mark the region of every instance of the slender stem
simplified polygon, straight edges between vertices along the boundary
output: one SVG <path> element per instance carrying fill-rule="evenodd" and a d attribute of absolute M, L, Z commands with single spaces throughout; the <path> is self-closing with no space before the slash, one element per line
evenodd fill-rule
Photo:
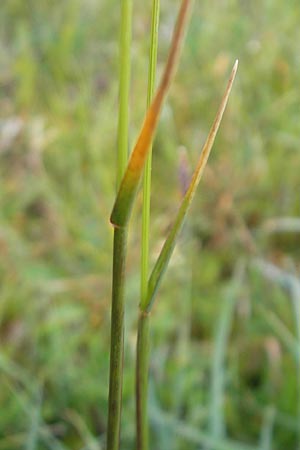
<path fill-rule="evenodd" d="M 140 315 L 138 325 L 137 351 L 136 372 L 136 428 L 137 450 L 148 450 L 149 446 L 148 415 L 147 410 L 148 383 L 149 363 L 150 337 L 150 317 L 148 313 L 140 312 Z"/>
<path fill-rule="evenodd" d="M 126 229 L 115 228 L 114 233 L 113 266 L 112 306 L 111 315 L 111 342 L 110 365 L 109 396 L 108 427 L 107 425 L 107 450 L 119 450 L 122 395 L 123 361 L 124 349 L 124 297 L 125 275 L 126 237 Z"/>
<path fill-rule="evenodd" d="M 142 240 L 141 263 L 141 306 L 143 306 L 146 297 L 148 281 L 149 267 L 149 246 L 150 212 L 151 186 L 152 147 L 150 150 L 145 166 L 143 184 L 143 200 L 142 223 Z M 158 39 L 159 12 L 160 0 L 153 0 L 152 12 L 151 35 L 149 63 L 148 81 L 147 106 L 149 108 L 154 92 L 157 55 Z"/>
<path fill-rule="evenodd" d="M 137 349 L 136 368 L 136 428 L 137 450 L 148 450 L 149 446 L 148 429 L 148 414 L 147 409 L 148 387 L 149 357 L 150 336 L 149 323 L 150 317 L 142 312 L 147 296 L 147 292 L 149 269 L 149 246 L 150 224 L 151 179 L 152 155 L 152 148 L 150 148 L 149 155 L 146 162 L 145 167 L 143 183 L 143 200 L 142 223 L 142 238 L 141 261 L 141 301 L 140 303 L 141 311 L 138 324 Z M 151 104 L 154 91 L 157 56 L 160 0 L 153 0 L 152 9 L 151 34 L 148 80 L 147 107 Z"/>
<path fill-rule="evenodd" d="M 121 0 L 121 18 L 120 41 L 119 45 L 120 51 L 119 74 L 119 104 L 118 127 L 118 134 L 117 147 L 118 151 L 117 166 L 117 188 L 118 188 L 126 168 L 128 157 L 128 134 L 129 110 L 128 106 L 130 82 L 130 68 L 131 64 L 130 57 L 131 31 L 132 9 L 132 0 Z"/>
<path fill-rule="evenodd" d="M 124 303 L 125 269 L 127 234 L 126 228 L 114 228 L 113 260 L 112 296 L 111 319 L 111 336 L 110 359 L 109 389 L 108 410 L 107 441 L 107 450 L 119 450 L 120 444 L 121 415 L 124 347 Z M 118 189 L 127 165 L 128 153 L 129 92 L 130 84 L 130 54 L 131 32 L 132 0 L 121 0 L 121 19 L 120 42 L 119 95 L 118 133 L 117 146 L 117 189 Z"/>

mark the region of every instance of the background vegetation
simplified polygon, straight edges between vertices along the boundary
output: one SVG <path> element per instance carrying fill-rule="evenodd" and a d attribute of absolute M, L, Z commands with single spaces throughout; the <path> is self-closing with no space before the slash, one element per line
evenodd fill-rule
<path fill-rule="evenodd" d="M 150 397 L 152 449 L 231 449 L 241 450 L 300 449 L 300 305 L 299 256 L 300 233 L 299 170 L 300 101 L 299 78 L 300 5 L 298 1 L 262 0 L 196 1 L 180 67 L 163 114 L 154 148 L 151 240 L 154 259 L 166 234 L 170 218 L 174 217 L 182 189 L 179 172 L 194 166 L 235 58 L 240 60 L 239 72 L 210 162 L 162 287 L 152 320 L 152 347 Z M 115 169 L 119 1 L 42 0 L 13 0 L 0 2 L 0 250 L 1 301 L 0 306 L 0 449 L 52 450 L 104 448 L 107 406 L 112 230 L 108 222 L 115 192 Z M 134 448 L 134 366 L 139 278 L 140 204 L 136 206 L 131 228 L 128 267 L 124 397 L 123 450 Z M 145 110 L 151 2 L 134 2 L 133 25 L 131 111 L 130 140 L 133 144 Z M 163 0 L 161 16 L 158 65 L 160 74 L 166 54 L 177 8 L 172 0 Z"/>

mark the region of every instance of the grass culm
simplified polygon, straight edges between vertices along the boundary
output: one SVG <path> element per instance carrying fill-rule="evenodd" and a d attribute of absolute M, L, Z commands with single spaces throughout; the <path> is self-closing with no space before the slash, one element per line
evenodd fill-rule
<path fill-rule="evenodd" d="M 114 228 L 113 278 L 111 328 L 111 352 L 110 375 L 108 429 L 107 450 L 117 450 L 120 445 L 120 434 L 122 387 L 122 368 L 124 348 L 124 294 L 127 227 L 135 197 L 144 170 L 142 235 L 141 254 L 141 288 L 140 309 L 138 323 L 136 365 L 136 430 L 138 450 L 149 450 L 147 401 L 148 389 L 150 322 L 149 315 L 152 309 L 159 285 L 171 257 L 179 233 L 182 227 L 209 156 L 226 106 L 237 69 L 237 61 L 234 66 L 214 121 L 204 145 L 194 172 L 167 238 L 149 277 L 149 240 L 151 177 L 151 146 L 163 104 L 174 76 L 184 37 L 192 2 L 188 0 L 182 0 L 168 56 L 162 78 L 155 95 L 153 97 L 158 38 L 159 2 L 153 2 L 147 105 L 148 109 L 138 138 L 121 181 L 111 216 L 111 222 Z M 128 128 L 127 109 L 123 103 L 128 99 L 128 83 L 130 55 L 128 46 L 121 47 L 120 63 L 125 65 L 126 73 L 120 72 L 120 104 L 118 145 L 121 168 L 118 172 L 122 174 L 126 148 L 123 133 L 127 138 Z M 122 30 L 128 40 L 129 31 L 124 29 L 124 14 Z M 128 19 L 127 26 L 131 23 Z M 126 89 L 125 94 L 121 89 Z"/>

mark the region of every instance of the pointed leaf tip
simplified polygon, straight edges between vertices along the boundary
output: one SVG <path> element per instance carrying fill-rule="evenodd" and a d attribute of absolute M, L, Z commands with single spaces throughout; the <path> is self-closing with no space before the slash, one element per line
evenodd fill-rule
<path fill-rule="evenodd" d="M 196 190 L 202 176 L 205 167 L 224 113 L 235 77 L 238 65 L 238 61 L 236 61 L 231 72 L 226 88 L 212 126 L 209 132 L 208 136 L 200 154 L 198 162 L 190 183 L 179 209 L 173 225 L 155 264 L 149 279 L 147 296 L 144 303 L 141 306 L 143 311 L 150 312 L 162 277 L 167 267 L 174 248 L 175 246 L 177 237 L 182 227 L 192 201 Z"/>

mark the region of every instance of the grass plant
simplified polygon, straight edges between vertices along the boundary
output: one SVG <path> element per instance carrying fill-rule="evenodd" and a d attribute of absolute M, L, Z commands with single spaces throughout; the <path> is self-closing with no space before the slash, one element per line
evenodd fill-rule
<path fill-rule="evenodd" d="M 120 417 L 121 405 L 122 367 L 124 328 L 124 275 L 126 236 L 127 225 L 140 180 L 147 160 L 144 187 L 143 231 L 142 236 L 142 275 L 140 311 L 138 325 L 136 368 L 136 388 L 137 446 L 138 450 L 147 450 L 149 446 L 148 441 L 147 408 L 147 394 L 149 362 L 149 317 L 161 279 L 167 267 L 179 234 L 192 201 L 206 164 L 224 113 L 239 63 L 235 63 L 219 108 L 212 126 L 202 150 L 194 173 L 183 199 L 174 223 L 146 284 L 148 272 L 150 198 L 151 186 L 150 182 L 151 170 L 151 144 L 157 125 L 161 109 L 173 77 L 181 48 L 191 2 L 190 0 L 182 0 L 170 50 L 162 80 L 152 102 L 157 44 L 158 4 L 154 4 L 153 11 L 149 79 L 148 96 L 148 109 L 143 125 L 122 180 L 111 216 L 111 222 L 115 228 L 114 233 L 113 293 L 112 298 L 112 335 L 110 377 L 109 416 L 108 426 L 113 426 L 113 445 L 108 439 L 108 449 L 116 450 L 119 446 Z"/>
<path fill-rule="evenodd" d="M 156 132 L 152 165 L 151 240 L 148 277 L 170 228 L 169 223 L 182 196 L 178 180 L 178 147 L 186 146 L 189 166 L 193 168 L 217 108 L 219 93 L 236 54 L 242 62 L 239 75 L 199 192 L 194 198 L 188 225 L 180 236 L 150 316 L 151 342 L 151 372 L 148 399 L 151 449 L 196 450 L 200 448 L 274 450 L 299 448 L 299 343 L 298 320 L 299 293 L 292 287 L 299 278 L 299 134 L 299 73 L 300 5 L 299 1 L 219 2 L 195 1 L 180 70 Z M 36 1 L 15 0 L 1 3 L 0 132 L 0 342 L 0 450 L 104 450 L 107 430 L 107 395 L 109 364 L 112 242 L 113 230 L 107 220 L 116 194 L 116 141 L 119 53 L 120 1 Z M 121 449 L 135 449 L 134 379 L 137 309 L 140 293 L 140 249 L 141 192 L 136 203 L 126 270 L 126 325 L 123 376 Z M 151 1 L 134 3 L 129 131 L 126 145 L 131 148 L 145 110 Z M 162 73 L 179 0 L 161 0 L 159 43 L 158 74 Z M 224 324 L 231 305 L 232 321 L 225 348 L 220 351 L 217 324 Z M 236 267 L 245 263 L 245 274 L 232 306 L 229 290 L 235 285 Z M 249 238 L 258 250 L 252 254 Z"/>
<path fill-rule="evenodd" d="M 107 444 L 107 450 L 117 450 L 120 445 L 120 434 L 123 366 L 124 348 L 124 292 L 127 224 L 135 196 L 156 127 L 161 109 L 174 75 L 181 48 L 191 0 L 182 0 L 168 58 L 160 86 L 147 112 L 141 131 L 131 155 L 128 166 L 122 179 L 111 216 L 111 222 L 114 227 L 113 269 L 112 292 L 111 338 L 110 375 Z M 128 89 L 126 94 L 120 96 L 120 115 L 122 127 L 119 127 L 119 145 L 120 173 L 123 168 L 125 158 L 123 154 L 126 148 L 122 132 L 127 136 L 128 120 L 123 117 L 126 107 L 121 103 L 122 99 L 128 102 Z M 128 88 L 128 69 L 124 76 L 121 68 L 120 77 L 120 89 Z M 129 63 L 128 46 L 126 46 L 127 55 L 124 59 L 128 68 Z M 124 24 L 121 28 L 124 34 L 129 35 L 127 28 Z M 149 82 L 153 84 L 153 74 Z M 131 24 L 128 19 L 126 25 Z"/>
<path fill-rule="evenodd" d="M 223 114 L 227 103 L 238 66 L 237 61 L 234 66 L 218 111 L 206 141 L 201 152 L 200 157 L 189 186 L 182 201 L 173 225 L 150 275 L 147 287 L 147 295 L 140 305 L 140 310 L 138 326 L 137 351 L 137 365 L 136 378 L 137 387 L 136 391 L 137 399 L 137 435 L 138 449 L 143 450 L 148 449 L 147 412 L 147 385 L 149 366 L 149 316 L 152 310 L 156 294 L 163 275 L 166 269 L 175 246 L 178 235 L 182 227 L 196 190 L 201 178 L 222 119 Z"/>

